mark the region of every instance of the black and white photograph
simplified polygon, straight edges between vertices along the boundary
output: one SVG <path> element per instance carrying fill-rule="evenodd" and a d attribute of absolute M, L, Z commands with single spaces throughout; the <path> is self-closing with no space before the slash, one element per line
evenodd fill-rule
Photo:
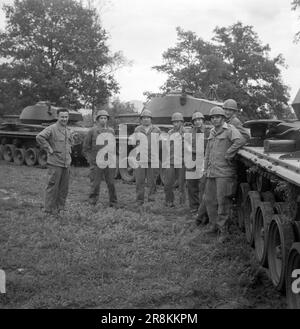
<path fill-rule="evenodd" d="M 204 310 L 300 309 L 300 0 L 0 0 L 0 311 L 11 309 L 90 309 L 97 317 L 97 326 L 114 325 L 129 327 L 145 324 L 200 325 Z"/>

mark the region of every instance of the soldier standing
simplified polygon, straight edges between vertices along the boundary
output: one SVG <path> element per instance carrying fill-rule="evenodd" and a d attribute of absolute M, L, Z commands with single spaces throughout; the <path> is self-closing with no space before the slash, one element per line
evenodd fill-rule
<path fill-rule="evenodd" d="M 98 200 L 101 181 L 104 179 L 107 185 L 109 194 L 109 206 L 112 207 L 117 204 L 117 199 L 114 181 L 115 169 L 107 167 L 105 168 L 99 168 L 96 163 L 96 158 L 99 151 L 105 145 L 97 145 L 96 143 L 98 135 L 105 133 L 109 133 L 115 136 L 114 129 L 108 126 L 108 122 L 109 116 L 108 112 L 104 110 L 100 110 L 97 114 L 95 119 L 97 124 L 89 130 L 83 144 L 83 153 L 86 154 L 90 167 L 90 181 L 91 187 L 89 197 L 89 201 L 91 205 L 96 205 Z"/>
<path fill-rule="evenodd" d="M 171 140 L 170 147 L 170 168 L 166 168 L 165 187 L 164 185 L 165 197 L 165 202 L 167 207 L 174 207 L 174 188 L 176 177 L 177 177 L 179 187 L 180 195 L 180 203 L 182 206 L 185 202 L 185 168 L 183 159 L 183 152 L 182 154 L 181 164 L 181 168 L 175 168 L 174 163 L 175 165 L 175 157 L 174 144 Z M 183 141 L 185 130 L 183 125 L 184 119 L 182 113 L 177 112 L 172 115 L 171 119 L 173 127 L 168 133 L 170 137 L 174 134 L 178 134 L 181 136 L 182 148 L 182 153 L 183 151 Z"/>
<path fill-rule="evenodd" d="M 187 186 L 189 202 L 190 210 L 192 215 L 197 215 L 198 211 L 202 198 L 204 190 L 205 184 L 203 183 L 206 177 L 199 177 L 192 179 L 187 179 Z M 197 134 L 204 134 L 204 124 L 203 126 L 204 117 L 201 112 L 195 112 L 192 116 L 192 120 L 193 126 L 191 131 L 192 135 L 192 160 L 195 161 L 196 159 L 196 138 Z"/>
<path fill-rule="evenodd" d="M 232 125 L 237 128 L 247 143 L 250 138 L 250 135 L 247 129 L 243 127 L 242 123 L 241 122 L 237 116 L 238 109 L 236 100 L 230 99 L 229 99 L 224 102 L 223 107 L 226 117 L 226 121 L 227 123 Z"/>
<path fill-rule="evenodd" d="M 66 200 L 68 193 L 71 158 L 71 148 L 73 141 L 71 134 L 71 129 L 67 125 L 69 117 L 69 113 L 67 109 L 60 109 L 56 112 L 58 117 L 57 122 L 47 127 L 36 136 L 37 143 L 43 148 L 47 150 L 48 179 L 45 196 L 45 212 L 51 214 L 64 210 Z"/>
<path fill-rule="evenodd" d="M 212 234 L 220 233 L 220 241 L 223 242 L 226 236 L 228 222 L 232 205 L 232 199 L 236 190 L 236 168 L 233 159 L 239 148 L 246 142 L 239 132 L 235 127 L 230 125 L 225 122 L 225 111 L 221 108 L 217 106 L 211 109 L 210 114 L 211 121 L 214 128 L 211 129 L 207 144 L 204 165 L 204 172 L 206 176 L 206 183 L 204 195 L 204 200 L 211 226 L 207 233 Z"/>
<path fill-rule="evenodd" d="M 159 168 L 151 168 L 152 151 L 151 148 L 151 135 L 155 133 L 159 135 L 161 133 L 160 129 L 156 126 L 152 124 L 152 113 L 148 110 L 143 110 L 140 116 L 142 124 L 135 128 L 135 133 L 140 133 L 144 134 L 147 138 L 148 144 L 148 162 L 147 164 L 148 168 L 142 168 L 141 166 L 135 169 L 136 187 L 136 199 L 139 204 L 144 204 L 145 188 L 145 181 L 147 177 L 147 184 L 149 189 L 147 199 L 149 201 L 154 201 L 154 195 L 156 188 L 156 182 L 159 172 Z"/>

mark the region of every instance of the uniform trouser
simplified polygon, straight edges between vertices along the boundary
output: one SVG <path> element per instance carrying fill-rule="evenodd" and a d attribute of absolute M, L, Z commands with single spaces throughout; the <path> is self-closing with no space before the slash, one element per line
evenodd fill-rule
<path fill-rule="evenodd" d="M 48 165 L 48 179 L 45 196 L 45 210 L 47 211 L 60 210 L 64 208 L 66 199 L 68 194 L 69 180 L 70 172 L 70 168 Z"/>
<path fill-rule="evenodd" d="M 189 202 L 190 209 L 193 211 L 198 211 L 199 208 L 203 197 L 205 186 L 205 177 L 201 177 L 200 179 L 188 179 L 187 182 L 187 186 Z"/>
<path fill-rule="evenodd" d="M 236 179 L 231 177 L 221 178 L 222 177 L 215 178 L 211 178 L 207 177 L 206 182 L 204 196 L 204 200 L 208 215 L 210 223 L 221 230 L 226 229 L 230 215 L 230 211 L 232 206 L 232 199 L 236 191 L 236 185 L 237 187 Z"/>
<path fill-rule="evenodd" d="M 156 190 L 156 181 L 159 173 L 159 169 L 153 168 L 142 168 L 140 167 L 135 169 L 136 189 L 136 197 L 137 201 L 144 201 L 145 191 L 145 180 L 147 177 L 147 184 L 149 189 L 148 193 L 148 197 L 154 194 Z"/>
<path fill-rule="evenodd" d="M 174 168 L 174 165 L 171 165 L 170 168 L 166 168 L 165 184 L 164 188 L 165 194 L 165 199 L 166 203 L 173 203 L 174 201 L 174 185 L 177 177 L 178 181 L 180 196 L 180 202 L 183 203 L 185 202 L 185 174 L 186 170 L 185 167 L 181 168 Z"/>
<path fill-rule="evenodd" d="M 115 170 L 114 168 L 100 168 L 96 165 L 90 167 L 90 176 L 91 188 L 89 198 L 97 200 L 99 196 L 100 186 L 101 182 L 104 178 L 108 188 L 109 196 L 109 203 L 113 203 L 117 202 L 117 198 L 116 193 L 114 182 Z"/>

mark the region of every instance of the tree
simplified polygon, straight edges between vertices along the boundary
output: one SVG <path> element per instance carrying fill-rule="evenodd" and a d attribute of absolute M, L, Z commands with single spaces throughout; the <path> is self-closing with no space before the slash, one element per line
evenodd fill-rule
<path fill-rule="evenodd" d="M 195 96 L 204 97 L 209 92 L 211 84 L 213 84 L 220 79 L 226 70 L 226 66 L 217 52 L 217 48 L 210 43 L 206 42 L 191 31 L 184 31 L 179 27 L 176 28 L 178 41 L 175 47 L 169 49 L 163 53 L 163 58 L 164 64 L 152 67 L 158 71 L 166 73 L 168 76 L 166 83 L 161 88 L 164 92 L 168 89 L 182 89 L 182 87 L 189 89 L 194 92 Z"/>
<path fill-rule="evenodd" d="M 235 98 L 243 109 L 247 117 L 256 117 L 277 115 L 278 117 L 282 118 L 289 99 L 288 87 L 284 85 L 281 79 L 281 74 L 280 67 L 284 67 L 285 63 L 281 54 L 272 59 L 269 54 L 270 50 L 269 45 L 262 45 L 252 26 L 244 26 L 240 21 L 232 26 L 220 28 L 217 27 L 214 31 L 215 35 L 213 39 L 215 41 L 225 63 L 226 63 L 227 73 L 225 78 L 218 86 L 218 92 L 223 99 L 230 98 Z"/>
<path fill-rule="evenodd" d="M 296 10 L 300 8 L 300 0 L 293 0 L 292 3 L 292 10 Z M 300 40 L 300 31 L 296 33 L 295 38 L 295 42 L 299 42 Z"/>
<path fill-rule="evenodd" d="M 270 46 L 262 45 L 252 26 L 245 26 L 239 22 L 229 27 L 215 28 L 213 39 L 208 43 L 191 31 L 185 32 L 177 27 L 178 42 L 174 48 L 169 48 L 163 55 L 164 64 L 153 68 L 157 70 L 168 74 L 167 82 L 162 86 L 162 90 L 169 88 L 180 88 L 185 85 L 194 92 L 196 97 L 205 97 L 217 85 L 217 95 L 222 99 L 235 98 L 243 110 L 245 117 L 249 118 L 270 116 L 274 114 L 283 118 L 288 100 L 288 88 L 281 82 L 280 67 L 284 66 L 284 58 L 280 55 L 274 58 L 269 58 Z"/>
<path fill-rule="evenodd" d="M 39 100 L 48 100 L 58 105 L 77 107 L 86 106 L 95 107 L 106 102 L 108 97 L 114 92 L 118 92 L 118 85 L 113 76 L 116 66 L 122 65 L 125 61 L 121 53 L 111 54 L 107 45 L 107 34 L 101 25 L 96 10 L 92 8 L 85 8 L 78 0 L 15 0 L 13 4 L 4 6 L 7 23 L 5 31 L 0 33 L 0 55 L 5 61 L 0 67 L 0 79 L 1 95 L 6 111 L 13 112 L 19 106 L 23 107 Z"/>

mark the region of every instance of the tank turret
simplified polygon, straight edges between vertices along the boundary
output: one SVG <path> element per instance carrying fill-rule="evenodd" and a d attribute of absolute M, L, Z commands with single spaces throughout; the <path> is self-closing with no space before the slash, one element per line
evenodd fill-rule
<path fill-rule="evenodd" d="M 204 99 L 196 98 L 192 96 L 187 92 L 182 93 L 182 91 L 172 91 L 164 96 L 158 96 L 154 97 L 145 105 L 144 109 L 151 111 L 153 118 L 153 124 L 170 124 L 171 117 L 173 113 L 178 112 L 182 113 L 184 117 L 185 121 L 191 121 L 192 116 L 194 112 L 199 111 L 206 117 L 208 118 L 209 112 L 212 107 L 221 105 L 223 104 L 215 101 L 211 101 Z"/>
<path fill-rule="evenodd" d="M 60 107 L 51 106 L 50 102 L 44 101 L 40 101 L 34 105 L 28 106 L 23 109 L 20 115 L 20 122 L 26 124 L 36 124 L 51 123 L 57 121 L 57 111 Z M 72 123 L 84 120 L 83 119 L 81 113 L 74 111 L 69 111 L 69 122 Z"/>

